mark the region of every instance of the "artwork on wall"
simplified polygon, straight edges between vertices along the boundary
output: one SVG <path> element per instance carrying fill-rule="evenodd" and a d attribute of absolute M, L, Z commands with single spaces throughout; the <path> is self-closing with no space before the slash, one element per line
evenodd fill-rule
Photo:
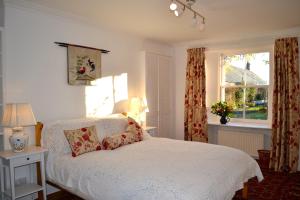
<path fill-rule="evenodd" d="M 68 83 L 71 85 L 90 85 L 92 81 L 97 79 L 101 77 L 101 52 L 100 50 L 81 47 L 70 45 L 68 45 Z"/>

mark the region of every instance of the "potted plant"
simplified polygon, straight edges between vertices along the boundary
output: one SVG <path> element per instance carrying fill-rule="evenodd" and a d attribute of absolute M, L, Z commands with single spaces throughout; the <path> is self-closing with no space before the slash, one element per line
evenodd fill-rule
<path fill-rule="evenodd" d="M 211 106 L 211 113 L 221 116 L 220 121 L 221 124 L 225 124 L 230 121 L 230 118 L 229 118 L 231 111 L 232 113 L 233 107 L 226 102 L 225 101 L 223 102 L 221 101 L 216 103 Z"/>

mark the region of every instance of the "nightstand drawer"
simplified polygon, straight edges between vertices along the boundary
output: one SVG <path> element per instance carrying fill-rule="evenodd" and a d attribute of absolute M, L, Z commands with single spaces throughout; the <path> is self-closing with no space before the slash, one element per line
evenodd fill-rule
<path fill-rule="evenodd" d="M 32 154 L 34 155 L 30 155 L 22 157 L 12 159 L 11 161 L 14 166 L 18 166 L 25 165 L 39 161 L 40 161 L 41 156 L 39 155 L 41 154 Z"/>

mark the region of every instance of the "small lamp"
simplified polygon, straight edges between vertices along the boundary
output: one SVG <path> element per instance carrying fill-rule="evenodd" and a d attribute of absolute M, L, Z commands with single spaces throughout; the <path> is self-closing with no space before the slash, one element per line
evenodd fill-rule
<path fill-rule="evenodd" d="M 135 120 L 143 126 L 144 119 L 140 119 L 142 118 L 146 118 L 145 117 L 141 117 L 142 114 L 146 112 L 149 112 L 146 99 L 141 98 L 137 97 L 133 97 L 131 100 L 130 105 L 130 113 Z"/>
<path fill-rule="evenodd" d="M 146 126 L 146 113 L 149 112 L 148 103 L 147 105 L 147 100 L 148 99 L 145 98 L 141 99 L 141 115 L 140 113 L 141 117 L 140 115 L 141 126 Z"/>
<path fill-rule="evenodd" d="M 36 124 L 36 121 L 30 104 L 26 103 L 10 103 L 5 106 L 2 122 L 2 126 L 12 128 L 12 134 L 9 138 L 10 144 L 14 152 L 20 152 L 24 151 L 26 146 L 27 146 L 29 136 L 23 132 L 23 127 L 28 126 L 32 126 Z"/>

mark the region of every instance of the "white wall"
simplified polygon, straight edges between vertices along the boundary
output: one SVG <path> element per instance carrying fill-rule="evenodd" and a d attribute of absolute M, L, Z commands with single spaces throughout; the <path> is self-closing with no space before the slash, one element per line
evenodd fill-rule
<path fill-rule="evenodd" d="M 0 27 L 3 27 L 4 25 L 4 5 L 3 0 L 0 0 Z"/>
<path fill-rule="evenodd" d="M 5 65 L 5 75 L 6 79 L 5 84 L 6 89 L 5 98 L 5 102 L 31 102 L 37 120 L 48 121 L 59 119 L 85 117 L 85 86 L 70 86 L 67 82 L 67 49 L 54 44 L 55 41 L 79 44 L 106 49 L 112 51 L 108 54 L 102 54 L 102 76 L 118 75 L 122 73 L 128 73 L 128 96 L 144 96 L 144 70 L 141 59 L 140 52 L 145 50 L 168 55 L 172 54 L 172 48 L 166 45 L 150 41 L 144 41 L 143 39 L 97 28 L 74 21 L 76 20 L 64 19 L 63 17 L 53 16 L 36 11 L 18 8 L 8 5 L 6 8 L 6 30 L 5 50 L 6 54 Z"/>
<path fill-rule="evenodd" d="M 187 49 L 183 47 L 178 47 L 176 48 L 175 49 L 175 54 L 174 58 L 175 62 L 175 91 L 175 112 L 174 110 L 175 116 L 175 125 L 174 138 L 179 139 L 184 139 L 184 102 L 185 86 L 186 66 L 186 58 L 187 54 L 186 51 Z"/>
<path fill-rule="evenodd" d="M 102 77 L 106 76 L 119 75 L 123 73 L 127 73 L 128 79 L 128 97 L 139 96 L 144 96 L 145 90 L 145 73 L 143 57 L 141 56 L 141 52 L 148 51 L 169 55 L 173 54 L 172 47 L 166 45 L 136 37 L 120 33 L 102 29 L 78 22 L 76 20 L 48 14 L 39 11 L 8 4 L 5 7 L 5 39 L 4 43 L 5 49 L 4 75 L 5 79 L 4 84 L 5 89 L 4 100 L 6 103 L 11 102 L 27 102 L 31 103 L 35 116 L 38 121 L 46 122 L 61 119 L 85 117 L 86 113 L 85 106 L 85 86 L 70 86 L 67 82 L 67 49 L 54 44 L 55 41 L 72 43 L 95 47 L 110 50 L 110 54 L 102 54 Z M 17 179 L 25 176 L 26 169 L 18 169 L 16 172 Z M 30 143 L 33 144 L 33 128 L 27 130 L 30 134 Z M 126 104 L 117 111 L 127 110 Z M 9 147 L 6 134 L 5 148 Z"/>
<path fill-rule="evenodd" d="M 6 39 L 5 47 L 6 55 L 5 74 L 6 80 L 5 84 L 6 88 L 5 102 L 30 102 L 32 106 L 37 119 L 43 121 L 79 117 L 85 116 L 85 86 L 70 86 L 67 82 L 67 50 L 54 44 L 55 41 L 68 42 L 107 49 L 112 52 L 108 54 L 102 54 L 102 73 L 103 77 L 113 75 L 117 75 L 123 73 L 128 73 L 128 90 L 129 96 L 138 96 L 144 94 L 143 82 L 140 75 L 142 70 L 139 64 L 139 53 L 142 49 L 144 43 L 141 39 L 122 35 L 102 30 L 61 18 L 46 15 L 36 12 L 30 12 L 11 7 L 7 7 L 6 12 Z"/>

